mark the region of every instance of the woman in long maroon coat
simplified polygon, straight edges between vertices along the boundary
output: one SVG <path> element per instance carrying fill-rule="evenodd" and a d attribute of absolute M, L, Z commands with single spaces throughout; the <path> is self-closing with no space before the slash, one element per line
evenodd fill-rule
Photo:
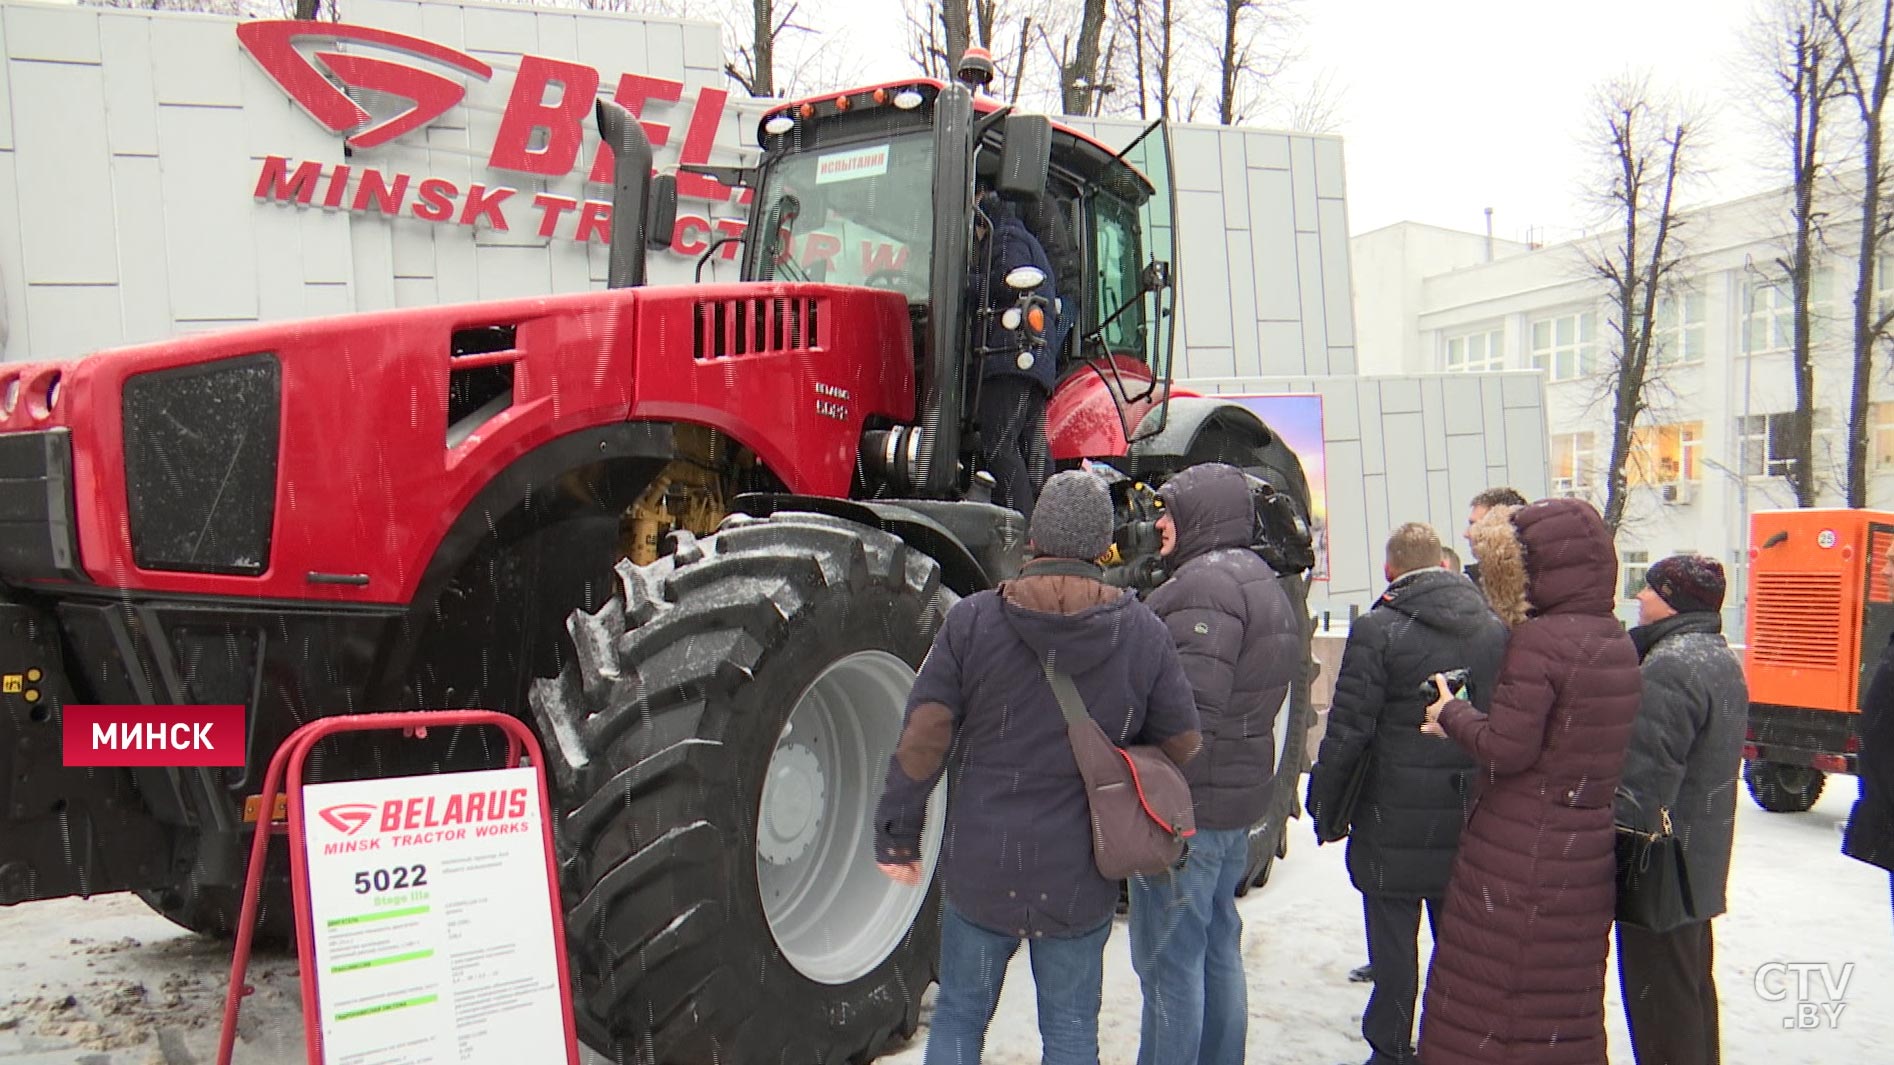
<path fill-rule="evenodd" d="M 1473 531 L 1483 584 L 1498 613 L 1514 627 L 1487 715 L 1462 700 L 1436 702 L 1422 730 L 1451 738 L 1473 756 L 1478 767 L 1469 817 L 1456 858 L 1426 988 L 1418 1054 L 1423 1065 L 1606 1065 L 1604 1002 L 1608 940 L 1615 909 L 1614 799 L 1641 694 L 1638 655 L 1614 614 L 1617 573 L 1615 546 L 1598 512 L 1584 501 L 1556 498 L 1521 508 L 1494 508 Z"/>

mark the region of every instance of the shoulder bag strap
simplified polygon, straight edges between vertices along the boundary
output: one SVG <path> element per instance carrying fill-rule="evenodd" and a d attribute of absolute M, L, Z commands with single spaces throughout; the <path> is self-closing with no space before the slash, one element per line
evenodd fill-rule
<path fill-rule="evenodd" d="M 1053 665 L 1050 658 L 1042 656 L 1042 664 L 1046 678 L 1061 707 L 1065 719 L 1069 727 L 1090 719 L 1072 679 Z"/>

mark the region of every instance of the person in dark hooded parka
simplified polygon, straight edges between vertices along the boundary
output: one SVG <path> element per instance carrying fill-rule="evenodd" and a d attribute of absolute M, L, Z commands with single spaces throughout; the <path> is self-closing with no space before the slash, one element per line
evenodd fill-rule
<path fill-rule="evenodd" d="M 1192 791 L 1197 829 L 1183 867 L 1157 876 L 1133 877 L 1130 888 L 1132 958 L 1145 992 L 1138 1065 L 1241 1065 L 1249 1020 L 1235 891 L 1249 863 L 1249 829 L 1266 814 L 1276 760 L 1274 729 L 1294 680 L 1305 667 L 1301 623 L 1278 574 L 1251 548 L 1256 536 L 1255 504 L 1246 474 L 1225 463 L 1190 467 L 1167 481 L 1158 494 L 1164 509 L 1159 524 L 1169 576 L 1146 600 L 1174 637 L 1199 710 L 1204 748 L 1185 769 Z"/>
<path fill-rule="evenodd" d="M 1513 629 L 1487 713 L 1441 691 L 1422 730 L 1454 739 L 1475 762 L 1474 791 L 1450 881 L 1424 997 L 1418 1051 L 1421 1065 L 1607 1065 L 1604 998 L 1608 949 L 1616 906 L 1615 799 L 1643 689 L 1637 650 L 1615 615 L 1618 562 L 1612 537 L 1597 509 L 1581 499 L 1549 499 L 1521 508 L 1495 507 L 1474 526 L 1473 538 L 1489 603 Z"/>

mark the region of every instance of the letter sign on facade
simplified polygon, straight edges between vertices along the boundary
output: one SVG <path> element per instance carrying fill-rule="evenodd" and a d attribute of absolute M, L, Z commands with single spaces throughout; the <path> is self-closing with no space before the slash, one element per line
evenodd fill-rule
<path fill-rule="evenodd" d="M 237 25 L 237 41 L 265 74 L 309 116 L 352 149 L 370 149 L 422 130 L 466 100 L 469 81 L 493 82 L 493 67 L 472 55 L 420 38 L 372 27 L 287 20 L 259 20 Z M 549 238 L 601 242 L 609 240 L 609 203 L 545 192 L 526 198 L 510 179 L 475 180 L 468 188 L 435 175 L 387 171 L 360 156 L 348 164 L 266 155 L 256 175 L 255 200 L 361 213 L 422 221 L 503 231 L 519 229 Z M 600 71 L 579 62 L 522 54 L 492 144 L 474 149 L 492 170 L 552 179 L 568 178 L 581 166 L 589 183 L 610 184 L 613 155 L 590 128 L 594 100 L 606 82 Z M 673 129 L 681 127 L 680 163 L 709 163 L 729 96 L 722 88 L 700 87 L 677 123 L 654 121 L 644 114 L 654 106 L 685 110 L 684 82 L 622 72 L 614 84 L 613 98 L 639 117 L 655 149 L 673 143 Z M 683 256 L 702 251 L 701 232 L 742 233 L 742 220 L 686 218 L 696 225 L 680 225 L 672 249 Z M 679 173 L 679 196 L 729 204 L 731 191 L 707 176 Z M 409 101 L 410 106 L 389 116 L 373 116 L 336 84 Z M 875 163 L 856 162 L 849 176 L 866 176 Z"/>

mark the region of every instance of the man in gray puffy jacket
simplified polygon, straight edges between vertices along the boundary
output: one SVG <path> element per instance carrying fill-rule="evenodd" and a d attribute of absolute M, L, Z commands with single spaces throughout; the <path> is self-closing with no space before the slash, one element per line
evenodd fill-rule
<path fill-rule="evenodd" d="M 1158 876 L 1134 878 L 1130 885 L 1132 956 L 1145 993 L 1138 1065 L 1234 1065 L 1243 1061 L 1248 1017 L 1235 890 L 1248 864 L 1248 830 L 1265 815 L 1276 759 L 1274 725 L 1303 661 L 1301 624 L 1277 573 L 1254 551 L 1255 509 L 1247 477 L 1232 465 L 1207 464 L 1189 468 L 1167 482 L 1159 494 L 1164 512 L 1158 524 L 1170 577 L 1146 602 L 1166 624 L 1178 648 L 1199 712 L 1203 747 L 1184 769 L 1192 787 L 1197 829 L 1182 867 Z"/>
<path fill-rule="evenodd" d="M 1643 695 L 1625 763 L 1617 812 L 1619 823 L 1654 831 L 1666 810 L 1683 845 L 1696 920 L 1670 931 L 1654 932 L 1622 924 L 1617 925 L 1619 980 L 1638 1065 L 1716 1065 L 1720 1058 L 1717 992 L 1712 972 L 1713 940 L 1710 920 L 1723 912 L 1733 839 L 1737 785 L 1749 700 L 1741 665 L 1721 634 L 1721 610 L 1726 584 L 1721 564 L 1708 557 L 1678 554 L 1651 565 L 1638 598 L 1640 624 L 1629 633 L 1640 654 Z"/>

